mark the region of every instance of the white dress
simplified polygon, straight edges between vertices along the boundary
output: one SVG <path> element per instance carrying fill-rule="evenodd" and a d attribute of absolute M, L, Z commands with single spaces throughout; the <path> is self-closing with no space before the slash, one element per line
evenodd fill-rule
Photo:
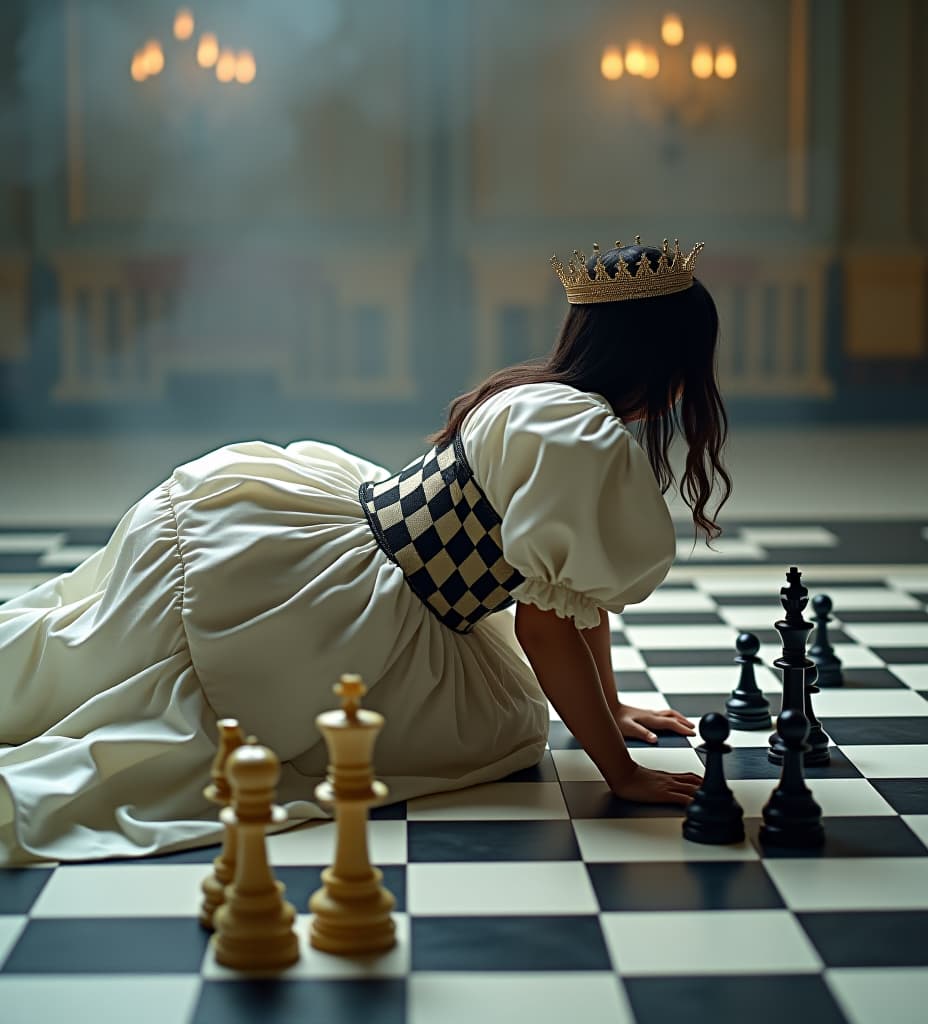
<path fill-rule="evenodd" d="M 427 609 L 374 539 L 357 496 L 360 483 L 390 477 L 390 471 L 328 444 L 304 441 L 283 447 L 259 441 L 229 445 L 182 466 L 125 513 L 105 547 L 74 569 L 0 606 L 0 861 L 67 860 L 144 855 L 217 841 L 216 811 L 202 795 L 214 756 L 217 718 L 235 717 L 284 763 L 278 795 L 294 820 L 325 816 L 312 797 L 327 764 L 326 748 L 313 720 L 338 704 L 331 688 L 342 672 L 360 672 L 370 689 L 364 703 L 387 718 L 375 749 L 375 770 L 397 801 L 492 780 L 537 763 L 546 747 L 548 704 L 514 637 L 511 612 L 489 614 L 467 635 L 448 629 Z M 663 579 L 675 553 L 672 522 L 645 455 L 603 398 L 556 383 L 509 388 L 470 413 L 461 436 L 475 479 L 500 517 L 504 558 L 526 578 L 512 596 L 592 627 L 601 607 L 616 611 L 647 596 Z"/>

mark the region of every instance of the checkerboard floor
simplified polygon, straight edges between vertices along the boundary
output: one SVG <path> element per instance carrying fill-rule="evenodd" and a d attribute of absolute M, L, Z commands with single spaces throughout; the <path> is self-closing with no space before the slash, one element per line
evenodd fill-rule
<path fill-rule="evenodd" d="M 822 851 L 764 850 L 757 839 L 761 813 L 779 771 L 766 760 L 767 732 L 733 732 L 724 767 L 746 817 L 746 841 L 714 848 L 684 841 L 679 808 L 630 804 L 612 797 L 590 760 L 553 713 L 548 750 L 538 766 L 495 783 L 376 809 L 369 825 L 372 855 L 397 899 L 398 946 L 385 956 L 345 960 L 308 948 L 306 903 L 332 853 L 333 825 L 321 822 L 268 838 L 271 861 L 298 912 L 303 956 L 294 967 L 274 977 L 237 974 L 217 965 L 196 918 L 200 886 L 215 848 L 138 861 L 38 866 L 0 870 L 0 1019 L 6 1024 L 70 1021 L 203 1022 L 276 1021 L 441 1024 L 565 1021 L 659 1024 L 679 1015 L 702 1024 L 809 1022 L 816 1024 L 905 1024 L 923 1020 L 928 994 L 928 566 L 919 558 L 902 559 L 903 540 L 846 562 L 819 556 L 842 545 L 820 546 L 804 565 L 785 532 L 772 529 L 740 538 L 764 548 L 764 558 L 690 562 L 683 555 L 667 583 L 647 601 L 612 619 L 613 660 L 620 692 L 639 706 L 678 708 L 693 717 L 720 710 L 738 678 L 733 639 L 747 629 L 761 640 L 758 681 L 778 710 L 778 592 L 789 564 L 799 564 L 811 593 L 827 592 L 834 602 L 832 636 L 845 668 L 845 685 L 816 695 L 816 711 L 833 742 L 830 766 L 807 770 L 807 780 L 825 815 L 827 841 Z M 0 601 L 69 566 L 105 540 L 107 531 L 84 529 L 0 533 Z M 641 763 L 670 770 L 700 770 L 699 739 L 663 735 L 656 748 L 630 743 Z M 830 544 L 827 525 L 799 536 L 805 544 Z M 903 523 L 905 536 L 928 548 L 922 527 Z"/>

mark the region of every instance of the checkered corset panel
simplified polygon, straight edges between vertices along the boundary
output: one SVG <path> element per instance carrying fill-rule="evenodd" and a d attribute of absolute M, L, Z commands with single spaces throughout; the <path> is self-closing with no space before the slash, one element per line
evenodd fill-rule
<path fill-rule="evenodd" d="M 359 497 L 372 531 L 384 553 L 401 568 L 410 588 L 445 625 L 460 633 L 469 633 L 480 619 L 513 603 L 511 593 L 525 578 L 504 560 L 501 539 L 501 520 L 477 484 L 468 464 L 459 435 L 453 441 L 437 446 L 385 481 L 360 485 Z"/>

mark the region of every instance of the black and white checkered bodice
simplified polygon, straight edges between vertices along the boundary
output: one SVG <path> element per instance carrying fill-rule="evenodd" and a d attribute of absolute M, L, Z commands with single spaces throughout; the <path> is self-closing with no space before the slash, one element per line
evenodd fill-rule
<path fill-rule="evenodd" d="M 469 633 L 480 619 L 513 603 L 511 593 L 525 578 L 505 561 L 502 550 L 500 518 L 475 481 L 458 434 L 453 441 L 435 447 L 386 481 L 362 484 L 358 495 L 379 546 L 402 570 L 411 589 L 444 624 L 460 633 Z"/>

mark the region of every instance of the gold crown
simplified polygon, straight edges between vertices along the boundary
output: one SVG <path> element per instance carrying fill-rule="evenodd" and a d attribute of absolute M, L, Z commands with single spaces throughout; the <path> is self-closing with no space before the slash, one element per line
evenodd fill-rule
<path fill-rule="evenodd" d="M 593 250 L 595 258 L 594 275 L 592 279 L 586 267 L 587 257 L 582 251 L 574 250 L 575 261 L 570 260 L 566 269 L 555 253 L 551 259 L 551 264 L 566 291 L 568 302 L 572 304 L 588 304 L 669 295 L 692 287 L 696 257 L 705 244 L 699 241 L 685 256 L 680 249 L 679 240 L 675 240 L 673 254 L 668 250 L 668 241 L 664 238 L 656 269 L 652 269 L 650 260 L 642 256 L 639 261 L 637 271 L 633 274 L 625 260 L 620 257 L 614 276 L 610 276 L 603 263 L 599 243 L 594 243 Z M 635 236 L 635 244 L 640 245 L 640 236 Z M 619 249 L 623 246 L 617 240 L 614 248 Z"/>

